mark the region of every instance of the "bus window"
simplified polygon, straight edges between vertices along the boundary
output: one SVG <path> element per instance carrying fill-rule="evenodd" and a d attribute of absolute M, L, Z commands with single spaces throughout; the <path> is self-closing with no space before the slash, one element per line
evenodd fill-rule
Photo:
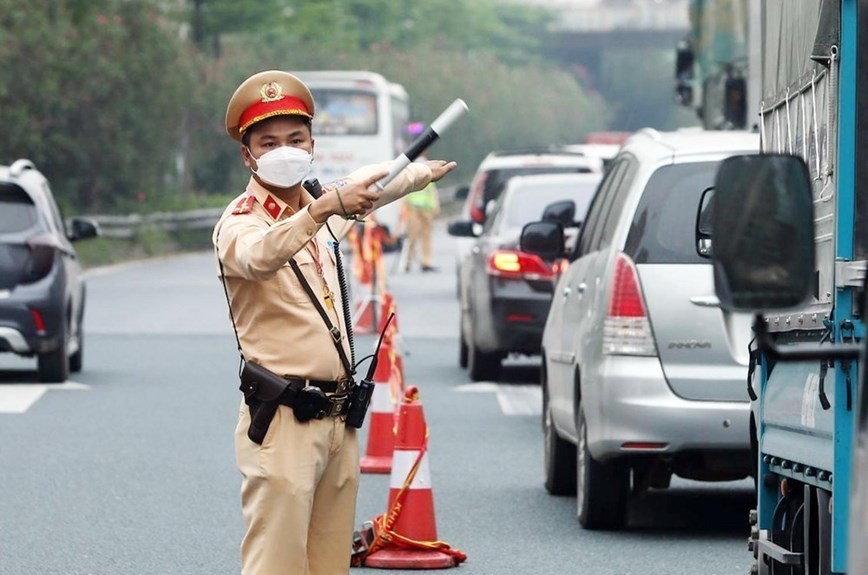
<path fill-rule="evenodd" d="M 314 138 L 318 135 L 377 135 L 378 127 L 377 100 L 375 94 L 369 92 L 333 89 L 317 89 L 312 91 L 316 105 L 316 120 L 313 124 L 313 130 Z"/>

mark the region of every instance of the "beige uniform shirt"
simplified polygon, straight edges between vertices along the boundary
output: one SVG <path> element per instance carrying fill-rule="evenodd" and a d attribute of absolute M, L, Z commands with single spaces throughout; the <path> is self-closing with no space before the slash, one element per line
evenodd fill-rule
<path fill-rule="evenodd" d="M 251 177 L 246 190 L 227 207 L 216 226 L 212 238 L 223 267 L 232 313 L 245 359 L 265 367 L 278 375 L 290 375 L 318 380 L 338 380 L 344 376 L 345 370 L 326 325 L 288 262 L 293 257 L 328 315 L 332 324 L 340 329 L 346 356 L 350 357 L 331 235 L 323 224 L 317 224 L 309 214 L 307 207 L 313 199 L 306 191 L 302 192 L 300 212 L 295 213 L 283 202 L 268 192 Z M 375 204 L 375 209 L 414 191 L 422 189 L 431 181 L 431 171 L 425 164 L 411 164 L 390 183 Z M 353 223 L 336 216 L 328 221 L 339 241 L 350 229 Z M 387 167 L 388 163 L 359 169 L 343 180 L 361 179 Z M 333 305 L 328 305 L 324 298 L 327 292 L 333 296 Z M 334 189 L 332 184 L 324 187 L 327 194 Z"/>

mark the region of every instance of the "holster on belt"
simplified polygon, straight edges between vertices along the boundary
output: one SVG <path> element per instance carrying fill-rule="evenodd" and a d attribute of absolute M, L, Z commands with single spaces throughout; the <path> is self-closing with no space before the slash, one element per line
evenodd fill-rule
<path fill-rule="evenodd" d="M 265 368 L 254 363 L 246 361 L 240 375 L 241 384 L 240 388 L 244 395 L 245 402 L 248 406 L 250 411 L 250 425 L 248 429 L 248 436 L 251 441 L 261 445 L 283 396 L 288 393 L 294 394 L 298 391 L 292 388 L 293 382 L 276 374 Z"/>

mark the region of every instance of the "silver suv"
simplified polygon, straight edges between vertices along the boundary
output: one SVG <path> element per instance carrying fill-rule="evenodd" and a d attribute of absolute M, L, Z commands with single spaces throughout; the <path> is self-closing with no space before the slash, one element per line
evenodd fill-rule
<path fill-rule="evenodd" d="M 663 133 L 648 129 L 635 133 L 621 149 L 595 196 L 567 270 L 558 281 L 543 335 L 542 382 L 546 487 L 551 494 L 577 493 L 579 522 L 586 528 L 619 528 L 625 523 L 628 495 L 650 488 L 667 488 L 673 474 L 690 479 L 715 481 L 740 479 L 751 473 L 747 380 L 751 318 L 723 313 L 715 296 L 711 264 L 699 255 L 695 227 L 701 195 L 712 186 L 719 162 L 730 155 L 758 153 L 758 136 L 749 133 L 683 131 Z M 543 221 L 532 225 L 557 225 Z"/>

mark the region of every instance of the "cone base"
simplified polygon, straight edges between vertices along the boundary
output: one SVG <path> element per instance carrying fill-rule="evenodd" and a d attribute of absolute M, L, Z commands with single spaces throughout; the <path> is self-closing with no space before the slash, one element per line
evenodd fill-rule
<path fill-rule="evenodd" d="M 381 549 L 368 556 L 364 561 L 364 567 L 391 569 L 432 569 L 449 568 L 457 566 L 456 560 L 451 556 L 436 550 L 396 549 Z"/>
<path fill-rule="evenodd" d="M 391 473 L 393 457 L 391 455 L 387 456 L 366 456 L 360 459 L 360 472 L 365 473 L 384 474 Z"/>

